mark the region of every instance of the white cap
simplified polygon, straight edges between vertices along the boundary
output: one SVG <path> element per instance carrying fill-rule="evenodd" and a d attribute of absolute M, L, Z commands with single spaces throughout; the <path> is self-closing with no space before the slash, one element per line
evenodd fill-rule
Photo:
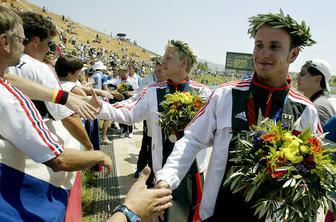
<path fill-rule="evenodd" d="M 106 70 L 106 66 L 102 63 L 104 62 L 98 61 L 94 63 L 94 65 L 93 69 L 96 70 Z"/>
<path fill-rule="evenodd" d="M 330 92 L 329 79 L 330 81 L 331 75 L 330 70 L 330 66 L 326 61 L 319 59 L 314 59 L 306 62 L 306 64 L 312 67 L 313 67 L 322 73 L 325 79 L 325 83 L 327 91 Z"/>

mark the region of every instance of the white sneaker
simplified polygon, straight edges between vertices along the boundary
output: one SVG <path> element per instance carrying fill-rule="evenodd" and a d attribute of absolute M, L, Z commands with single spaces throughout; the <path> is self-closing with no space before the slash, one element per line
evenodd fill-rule
<path fill-rule="evenodd" d="M 125 138 L 126 134 L 127 133 L 121 133 L 120 136 L 120 138 Z"/>
<path fill-rule="evenodd" d="M 133 133 L 129 133 L 128 136 L 129 138 L 133 138 Z"/>
<path fill-rule="evenodd" d="M 108 140 L 110 139 L 104 138 L 106 139 L 102 139 L 101 143 L 104 145 L 107 145 L 112 144 L 112 141 Z"/>

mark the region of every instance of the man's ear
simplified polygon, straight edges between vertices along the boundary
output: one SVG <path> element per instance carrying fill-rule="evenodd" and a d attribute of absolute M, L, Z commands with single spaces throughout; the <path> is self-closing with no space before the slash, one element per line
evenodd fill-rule
<path fill-rule="evenodd" d="M 0 36 L 0 44 L 1 48 L 2 48 L 7 51 L 9 51 L 9 47 L 10 43 L 9 40 L 8 35 L 2 34 Z"/>
<path fill-rule="evenodd" d="M 300 48 L 298 47 L 296 47 L 292 49 L 291 48 L 288 59 L 289 63 L 293 63 L 296 59 L 300 52 Z"/>
<path fill-rule="evenodd" d="M 31 38 L 27 45 L 30 44 L 34 46 L 35 48 L 40 42 L 40 38 L 36 36 L 35 36 Z"/>
<path fill-rule="evenodd" d="M 187 58 L 182 59 L 179 61 L 181 61 L 181 65 L 185 70 L 187 66 Z"/>

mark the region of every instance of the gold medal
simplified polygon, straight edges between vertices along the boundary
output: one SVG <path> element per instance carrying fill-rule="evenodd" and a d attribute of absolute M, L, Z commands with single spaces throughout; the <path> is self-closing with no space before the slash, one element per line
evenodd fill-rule
<path fill-rule="evenodd" d="M 170 134 L 168 138 L 171 143 L 175 143 L 177 140 L 177 136 L 175 134 L 171 134 L 171 136 Z"/>

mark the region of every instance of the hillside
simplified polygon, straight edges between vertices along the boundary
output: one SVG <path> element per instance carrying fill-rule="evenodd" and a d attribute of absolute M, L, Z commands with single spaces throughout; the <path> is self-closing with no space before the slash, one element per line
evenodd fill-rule
<path fill-rule="evenodd" d="M 126 41 L 121 41 L 104 33 L 96 31 L 93 28 L 87 27 L 79 23 L 72 21 L 66 17 L 71 15 L 64 15 L 65 20 L 61 20 L 63 15 L 59 15 L 50 11 L 46 12 L 42 10 L 42 8 L 26 1 L 22 0 L 2 0 L 2 4 L 5 4 L 21 11 L 34 11 L 45 16 L 50 17 L 54 21 L 58 28 L 58 31 L 62 29 L 66 31 L 68 42 L 71 38 L 75 37 L 78 43 L 85 43 L 89 42 L 90 45 L 95 48 L 103 48 L 108 51 L 111 51 L 117 54 L 119 57 L 128 56 L 139 62 L 143 61 L 147 61 L 151 58 L 152 53 L 147 50 L 140 47 L 130 42 Z M 72 44 L 68 43 L 65 49 L 70 51 L 74 49 Z M 57 35 L 54 40 L 58 43 L 61 41 Z M 99 38 L 99 42 L 95 42 L 97 35 Z"/>

